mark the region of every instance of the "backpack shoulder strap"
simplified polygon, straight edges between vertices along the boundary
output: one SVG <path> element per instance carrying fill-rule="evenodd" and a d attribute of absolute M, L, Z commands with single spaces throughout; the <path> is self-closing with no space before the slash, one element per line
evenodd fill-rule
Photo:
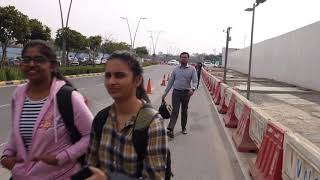
<path fill-rule="evenodd" d="M 62 117 L 62 118 L 67 130 L 68 130 L 69 136 L 73 144 L 74 143 L 75 143 L 81 139 L 81 135 L 74 123 L 74 115 L 72 103 L 72 92 L 75 90 L 77 90 L 73 87 L 68 85 L 65 85 L 61 87 L 56 96 L 57 98 L 58 109 Z"/>
<path fill-rule="evenodd" d="M 137 168 L 137 172 L 136 177 L 142 177 L 143 163 L 144 158 L 145 158 L 147 146 L 148 144 L 148 134 L 149 126 L 154 118 L 159 113 L 149 104 L 145 104 L 142 108 L 138 113 L 134 127 L 133 134 L 133 144 L 138 157 L 137 160 L 138 163 Z"/>
<path fill-rule="evenodd" d="M 103 129 L 104 125 L 105 124 L 109 114 L 109 109 L 110 111 L 111 106 L 109 106 L 105 108 L 99 112 L 98 112 L 93 121 L 92 128 L 93 133 L 95 134 L 95 139 L 96 137 L 97 142 L 100 142 Z"/>
<path fill-rule="evenodd" d="M 92 125 L 90 136 L 90 146 L 94 146 L 95 148 L 95 149 L 99 150 L 101 139 L 103 128 L 105 123 L 106 123 L 110 108 L 112 107 L 110 106 L 108 106 L 97 113 L 97 114 L 94 118 Z M 91 148 L 88 148 L 87 155 L 90 154 L 93 156 L 98 156 L 97 152 L 91 152 Z M 96 167 L 100 167 L 100 161 L 97 161 Z"/>
<path fill-rule="evenodd" d="M 137 131 L 142 130 L 148 127 L 155 116 L 156 115 L 158 114 L 158 110 L 157 112 L 150 104 L 145 104 L 142 108 L 138 113 L 134 127 L 134 130 Z"/>

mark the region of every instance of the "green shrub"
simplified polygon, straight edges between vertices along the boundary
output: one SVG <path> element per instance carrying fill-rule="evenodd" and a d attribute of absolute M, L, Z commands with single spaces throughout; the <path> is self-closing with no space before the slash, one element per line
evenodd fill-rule
<path fill-rule="evenodd" d="M 59 70 L 62 74 L 66 76 L 69 75 L 88 74 L 93 73 L 97 73 L 104 72 L 104 65 L 96 65 L 94 66 L 72 66 L 66 67 L 68 66 L 63 66 L 59 67 Z M 24 77 L 19 68 L 17 67 L 2 67 L 0 70 L 0 81 L 4 81 L 17 80 L 24 79 Z M 152 65 L 157 64 L 158 64 L 158 62 L 152 61 L 147 61 L 143 63 L 142 64 L 143 67 Z"/>
<path fill-rule="evenodd" d="M 0 71 L 0 81 L 5 81 L 6 79 L 6 74 L 4 70 L 2 68 Z"/>

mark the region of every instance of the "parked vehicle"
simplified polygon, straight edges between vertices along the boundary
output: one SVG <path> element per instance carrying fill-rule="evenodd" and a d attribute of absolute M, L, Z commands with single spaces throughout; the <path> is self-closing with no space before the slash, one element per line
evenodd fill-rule
<path fill-rule="evenodd" d="M 101 59 L 94 59 L 94 64 L 98 64 L 97 65 L 101 64 Z"/>
<path fill-rule="evenodd" d="M 87 57 L 82 57 L 78 58 L 78 60 L 81 66 L 82 65 L 89 65 L 89 58 Z"/>
<path fill-rule="evenodd" d="M 169 62 L 168 60 L 168 65 L 172 65 L 175 66 L 180 64 L 179 61 L 175 60 L 170 60 Z"/>
<path fill-rule="evenodd" d="M 214 66 L 220 68 L 221 66 L 219 62 L 217 62 L 213 65 L 216 65 Z"/>
<path fill-rule="evenodd" d="M 15 56 L 10 58 L 8 58 L 8 61 L 9 65 L 19 66 L 21 62 L 22 59 L 21 56 L 17 56 L 19 55 Z"/>
<path fill-rule="evenodd" d="M 204 62 L 203 65 L 205 67 L 215 67 L 215 64 L 214 64 L 210 62 Z"/>
<path fill-rule="evenodd" d="M 73 66 L 79 66 L 80 65 L 79 61 L 75 61 L 75 60 L 71 62 L 70 65 Z"/>
<path fill-rule="evenodd" d="M 102 58 L 101 60 L 101 64 L 105 64 L 107 62 L 107 58 Z"/>
<path fill-rule="evenodd" d="M 77 58 L 75 57 L 70 57 L 68 58 L 69 62 L 69 65 L 74 66 L 79 66 L 80 64 Z"/>

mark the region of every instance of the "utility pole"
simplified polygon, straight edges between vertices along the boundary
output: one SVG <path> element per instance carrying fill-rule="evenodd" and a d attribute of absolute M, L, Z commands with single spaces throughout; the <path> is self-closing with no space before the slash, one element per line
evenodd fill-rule
<path fill-rule="evenodd" d="M 226 33 L 227 33 L 226 44 L 225 58 L 224 73 L 223 82 L 226 83 L 227 66 L 228 53 L 228 49 L 229 41 L 231 40 L 229 34 L 230 36 L 230 33 L 231 27 L 228 27 Z"/>

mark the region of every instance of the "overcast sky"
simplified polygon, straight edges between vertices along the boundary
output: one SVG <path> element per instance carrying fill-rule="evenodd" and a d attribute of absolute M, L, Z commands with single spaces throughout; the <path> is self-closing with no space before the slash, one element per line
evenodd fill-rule
<path fill-rule="evenodd" d="M 220 52 L 225 45 L 226 34 L 222 30 L 229 26 L 232 27 L 231 34 L 232 38 L 229 47 L 242 48 L 249 45 L 250 39 L 251 23 L 252 13 L 243 11 L 248 7 L 252 7 L 254 0 L 74 0 L 71 11 L 69 26 L 87 36 L 96 35 L 106 36 L 110 37 L 114 40 L 130 43 L 128 28 L 125 20 L 120 19 L 121 16 L 128 18 L 131 29 L 133 35 L 140 17 L 144 17 L 148 19 L 141 21 L 136 38 L 135 47 L 140 46 L 145 46 L 149 49 L 151 48 L 150 31 L 163 31 L 159 37 L 158 44 L 156 51 L 175 53 L 179 51 L 188 51 L 192 53 L 212 53 L 215 51 Z M 256 8 L 254 43 L 263 41 L 313 23 L 320 20 L 319 0 L 268 0 Z M 19 10 L 31 18 L 36 18 L 51 28 L 54 36 L 57 29 L 61 27 L 60 14 L 58 0 L 0 0 L 0 6 L 13 5 Z M 62 2 L 65 19 L 70 0 L 61 0 Z M 156 33 L 153 33 L 154 39 L 156 39 Z"/>

